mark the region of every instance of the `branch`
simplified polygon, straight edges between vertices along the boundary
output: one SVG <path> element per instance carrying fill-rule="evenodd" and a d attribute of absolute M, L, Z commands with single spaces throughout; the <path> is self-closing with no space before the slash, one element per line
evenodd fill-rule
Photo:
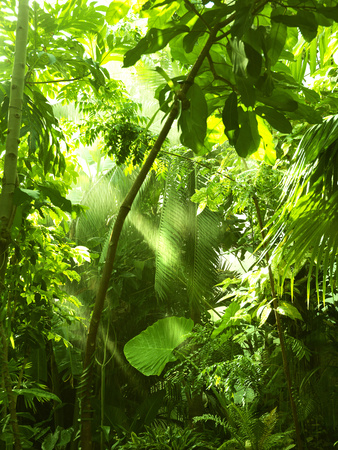
<path fill-rule="evenodd" d="M 25 83 L 27 84 L 44 84 L 59 83 L 63 83 L 70 82 L 82 79 L 89 75 L 89 71 L 88 73 L 82 76 L 69 79 L 59 79 L 47 81 L 29 81 Z"/>
<path fill-rule="evenodd" d="M 189 9 L 190 8 L 199 18 L 202 22 L 206 25 L 207 29 L 211 30 L 211 28 L 209 24 L 208 24 L 200 13 L 196 8 L 194 4 L 193 4 L 188 0 L 184 0 L 184 2 L 186 5 L 187 9 Z"/>

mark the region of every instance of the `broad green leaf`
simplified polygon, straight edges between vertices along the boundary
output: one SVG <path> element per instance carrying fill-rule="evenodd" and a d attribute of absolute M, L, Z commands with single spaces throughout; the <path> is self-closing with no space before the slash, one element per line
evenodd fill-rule
<path fill-rule="evenodd" d="M 17 187 L 14 192 L 14 194 L 13 198 L 14 202 L 17 206 L 22 204 L 31 202 L 33 200 L 38 200 L 40 197 L 40 191 L 36 190 L 26 189 Z"/>
<path fill-rule="evenodd" d="M 266 96 L 260 95 L 259 91 L 256 93 L 257 101 L 258 101 L 279 110 L 284 111 L 295 111 L 298 107 L 298 103 L 291 96 L 287 91 L 279 88 L 273 91 L 272 95 Z"/>
<path fill-rule="evenodd" d="M 280 301 L 279 305 L 277 309 L 278 313 L 282 315 L 285 315 L 292 319 L 296 319 L 303 320 L 303 319 L 297 308 L 293 305 L 292 304 L 285 301 Z"/>
<path fill-rule="evenodd" d="M 291 133 L 292 129 L 292 126 L 288 119 L 281 113 L 272 108 L 265 106 L 259 106 L 255 108 L 256 115 L 257 114 L 263 118 L 274 128 L 282 133 Z"/>
<path fill-rule="evenodd" d="M 60 429 L 58 429 L 53 433 L 49 433 L 42 443 L 42 445 L 41 449 L 44 450 L 54 450 L 59 438 L 60 433 Z"/>
<path fill-rule="evenodd" d="M 260 142 L 260 137 L 258 131 L 258 126 L 255 113 L 251 111 L 243 111 L 240 115 L 240 127 L 237 139 L 235 143 L 235 148 L 238 155 L 244 158 L 253 153 L 258 149 Z"/>
<path fill-rule="evenodd" d="M 322 122 L 322 117 L 319 111 L 318 111 L 309 105 L 304 104 L 302 103 L 298 103 L 298 107 L 296 111 L 289 113 L 289 117 L 292 119 L 297 120 L 305 119 L 308 123 L 313 124 L 317 124 Z"/>
<path fill-rule="evenodd" d="M 287 34 L 287 26 L 283 23 L 279 23 L 272 21 L 271 28 L 268 39 L 268 56 L 270 60 L 272 66 L 277 63 L 278 60 L 281 53 L 284 48 L 286 40 Z M 272 20 L 274 15 L 277 15 L 272 13 Z M 277 8 L 278 10 L 281 8 Z"/>
<path fill-rule="evenodd" d="M 239 131 L 239 125 L 237 103 L 237 96 L 235 92 L 232 92 L 227 99 L 225 103 L 224 107 L 222 111 L 222 120 L 225 127 L 225 133 L 228 138 L 231 145 L 234 145 L 237 138 L 237 135 Z"/>
<path fill-rule="evenodd" d="M 265 121 L 261 117 L 257 116 L 256 117 L 258 124 L 258 131 L 261 138 L 259 147 L 257 151 L 250 156 L 255 159 L 265 161 L 267 164 L 274 165 L 276 160 L 276 152 L 272 134 L 266 125 Z"/>
<path fill-rule="evenodd" d="M 123 67 L 128 67 L 133 65 L 140 59 L 143 54 L 148 54 L 156 52 L 162 49 L 169 43 L 171 39 L 175 38 L 179 34 L 184 33 L 189 31 L 189 27 L 182 25 L 177 25 L 177 26 L 165 29 L 164 30 L 155 28 L 150 29 L 145 37 L 140 40 L 136 46 L 125 54 Z"/>
<path fill-rule="evenodd" d="M 126 16 L 130 8 L 131 7 L 130 2 L 122 1 L 124 2 L 116 1 L 112 1 L 110 4 L 106 13 L 106 19 L 109 25 L 114 25 L 116 24 L 122 19 Z"/>
<path fill-rule="evenodd" d="M 225 312 L 222 317 L 221 322 L 218 328 L 214 330 L 211 337 L 213 338 L 217 336 L 223 331 L 234 324 L 233 320 L 232 322 L 231 320 L 240 309 L 240 305 L 236 302 L 232 302 L 226 309 Z"/>
<path fill-rule="evenodd" d="M 200 36 L 202 36 L 206 29 L 206 23 L 199 18 L 193 26 L 191 30 L 188 34 L 184 36 L 183 41 L 183 45 L 185 52 L 190 53 L 193 49 L 196 43 Z"/>
<path fill-rule="evenodd" d="M 155 375 L 160 375 L 167 363 L 176 360 L 173 350 L 185 340 L 188 333 L 190 333 L 194 325 L 192 320 L 181 317 L 177 317 L 173 316 L 159 320 L 126 343 L 124 347 L 124 353 L 130 364 L 146 376 Z"/>
<path fill-rule="evenodd" d="M 234 23 L 231 29 L 232 36 L 242 37 L 245 32 L 250 28 L 253 20 L 253 16 L 251 13 L 251 8 L 249 3 L 243 5 L 243 2 L 237 2 L 236 15 Z"/>
<path fill-rule="evenodd" d="M 189 105 L 186 110 L 182 101 L 182 111 L 178 123 L 182 131 L 180 139 L 182 144 L 187 147 L 192 149 L 195 153 L 200 154 L 205 152 L 204 141 L 206 136 L 207 128 L 208 109 L 204 94 L 200 87 L 196 84 L 193 84 L 188 91 L 187 98 L 189 102 Z"/>
<path fill-rule="evenodd" d="M 272 310 L 272 309 L 269 305 L 265 305 L 260 312 L 260 322 L 259 327 L 263 326 L 264 324 L 267 320 Z"/>
<path fill-rule="evenodd" d="M 263 60 L 261 53 L 257 51 L 249 44 L 245 42 L 244 45 L 245 49 L 245 53 L 248 59 L 247 70 L 248 75 L 249 75 L 254 78 L 258 78 L 260 75 L 262 70 Z"/>
<path fill-rule="evenodd" d="M 308 11 L 300 10 L 302 11 L 298 11 L 296 15 L 281 15 L 283 14 L 272 16 L 272 20 L 277 23 L 282 23 L 290 27 L 295 27 L 299 28 L 304 38 L 307 42 L 311 42 L 315 38 L 317 34 L 318 23 L 315 16 L 312 12 Z"/>
<path fill-rule="evenodd" d="M 236 76 L 236 82 L 238 90 L 241 95 L 241 100 L 243 104 L 247 107 L 253 107 L 255 104 L 256 97 L 255 93 L 255 89 L 253 86 L 252 82 L 248 79 L 241 76 Z"/>
<path fill-rule="evenodd" d="M 338 22 L 338 6 L 333 6 L 335 7 L 321 7 L 317 8 L 317 11 L 321 14 L 330 19 L 332 19 L 336 22 Z"/>
<path fill-rule="evenodd" d="M 49 197 L 49 198 L 53 204 L 61 209 L 61 210 L 66 211 L 70 213 L 72 212 L 72 205 L 71 201 L 61 195 L 61 194 L 57 189 L 42 185 L 38 185 L 40 190 L 43 194 L 44 196 Z"/>

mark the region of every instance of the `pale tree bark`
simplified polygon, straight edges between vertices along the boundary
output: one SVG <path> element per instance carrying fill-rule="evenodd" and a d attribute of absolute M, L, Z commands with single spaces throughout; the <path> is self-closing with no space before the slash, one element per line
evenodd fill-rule
<path fill-rule="evenodd" d="M 15 53 L 13 70 L 10 91 L 10 96 L 8 120 L 8 130 L 4 163 L 4 169 L 2 181 L 2 188 L 0 196 L 0 287 L 2 292 L 6 292 L 5 280 L 8 258 L 8 247 L 10 243 L 10 231 L 14 216 L 15 210 L 15 206 L 13 200 L 17 177 L 17 164 L 20 133 L 22 115 L 23 95 L 26 64 L 26 52 L 28 35 L 29 13 L 29 9 L 28 0 L 20 0 L 19 4 L 17 25 L 16 32 Z M 14 446 L 15 450 L 19 450 L 22 448 L 16 411 L 16 404 L 11 381 L 8 364 L 8 338 L 4 322 L 0 322 L 0 349 L 1 369 L 7 395 L 7 400 L 10 417 L 10 422 L 13 434 Z"/>

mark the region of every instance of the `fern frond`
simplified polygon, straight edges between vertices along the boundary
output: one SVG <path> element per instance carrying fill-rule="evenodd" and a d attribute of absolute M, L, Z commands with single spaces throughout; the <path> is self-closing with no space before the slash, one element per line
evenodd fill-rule
<path fill-rule="evenodd" d="M 219 252 L 217 246 L 217 238 L 220 221 L 217 214 L 205 209 L 201 214 L 197 215 L 197 206 L 190 199 L 196 189 L 202 187 L 206 181 L 198 172 L 193 162 L 186 159 L 182 161 L 177 159 L 172 161 L 168 172 L 162 210 L 156 259 L 156 267 L 155 288 L 160 298 L 165 298 L 179 292 L 181 296 L 186 295 L 191 311 L 199 311 L 205 298 L 217 281 L 217 270 L 219 263 Z"/>

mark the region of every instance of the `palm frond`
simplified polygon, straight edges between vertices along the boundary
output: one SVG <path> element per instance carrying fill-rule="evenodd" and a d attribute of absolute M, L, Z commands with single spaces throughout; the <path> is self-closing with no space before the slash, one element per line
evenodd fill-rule
<path fill-rule="evenodd" d="M 302 139 L 294 157 L 294 162 L 284 180 L 284 194 L 279 208 L 272 220 L 273 224 L 267 238 L 270 239 L 270 248 L 279 242 L 274 250 L 285 260 L 283 283 L 289 270 L 300 265 L 305 257 L 309 258 L 308 284 L 307 297 L 309 302 L 310 290 L 310 284 L 313 273 L 317 290 L 319 293 L 319 277 L 320 269 L 325 275 L 329 274 L 331 287 L 333 287 L 337 277 L 336 262 L 336 257 L 338 245 L 338 210 L 336 206 L 338 198 L 338 116 L 332 116 L 324 122 L 309 129 Z M 326 284 L 324 279 L 323 288 L 323 299 L 325 299 Z"/>

